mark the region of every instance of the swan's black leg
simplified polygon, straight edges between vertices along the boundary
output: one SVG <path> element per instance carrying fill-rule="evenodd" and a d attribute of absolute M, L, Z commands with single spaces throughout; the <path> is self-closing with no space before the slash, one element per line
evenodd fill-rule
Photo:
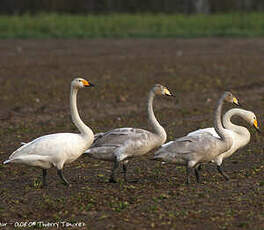
<path fill-rule="evenodd" d="M 199 164 L 198 168 L 196 168 L 194 169 L 197 183 L 200 183 L 199 170 L 200 169 L 198 169 L 200 165 Z"/>
<path fill-rule="evenodd" d="M 46 181 L 47 169 L 42 169 L 42 187 L 46 187 L 47 186 Z"/>
<path fill-rule="evenodd" d="M 124 178 L 125 182 L 128 182 L 126 172 L 127 174 L 127 163 L 123 163 L 123 168 Z"/>
<path fill-rule="evenodd" d="M 123 168 L 124 178 L 125 182 L 134 183 L 138 182 L 138 179 L 128 180 L 127 179 L 127 174 L 126 176 L 127 171 L 128 161 L 124 161 L 126 162 L 123 162 Z"/>
<path fill-rule="evenodd" d="M 115 173 L 119 165 L 119 163 L 116 159 L 114 162 L 114 163 L 111 175 L 109 181 L 111 183 L 116 183 L 117 182 L 115 178 Z"/>
<path fill-rule="evenodd" d="M 57 173 L 65 185 L 69 185 L 69 183 L 65 178 L 63 174 L 62 168 L 60 171 L 58 168 Z"/>
<path fill-rule="evenodd" d="M 200 171 L 202 170 L 202 164 L 199 164 L 197 168 L 199 172 Z"/>
<path fill-rule="evenodd" d="M 229 180 L 229 176 L 225 173 L 223 171 L 220 165 L 217 165 L 217 169 L 220 174 L 226 179 L 224 180 Z"/>
<path fill-rule="evenodd" d="M 187 164 L 186 169 L 186 175 L 187 179 L 186 177 L 186 183 L 187 185 L 190 184 L 190 172 L 191 170 L 188 166 Z"/>

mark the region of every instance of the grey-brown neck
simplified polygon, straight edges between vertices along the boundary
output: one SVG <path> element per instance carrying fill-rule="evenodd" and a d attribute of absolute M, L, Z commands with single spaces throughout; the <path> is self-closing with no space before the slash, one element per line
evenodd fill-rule
<path fill-rule="evenodd" d="M 232 143 L 232 139 L 227 133 L 225 129 L 222 124 L 221 119 L 222 108 L 224 101 L 226 95 L 224 93 L 221 98 L 219 100 L 217 104 L 217 107 L 215 111 L 214 118 L 214 127 L 217 133 L 221 139 L 223 144 L 224 144 L 224 148 L 227 149 L 231 147 Z"/>
<path fill-rule="evenodd" d="M 148 103 L 147 108 L 148 114 L 148 118 L 151 125 L 155 134 L 157 134 L 163 143 L 165 142 L 167 137 L 165 129 L 160 125 L 155 116 L 153 110 L 153 102 L 155 95 L 155 93 L 151 90 L 148 97 Z"/>
<path fill-rule="evenodd" d="M 73 87 L 71 87 L 70 98 L 70 109 L 72 120 L 75 125 L 79 130 L 80 131 L 82 136 L 87 136 L 91 139 L 93 139 L 94 135 L 92 130 L 87 126 L 84 123 L 81 119 L 78 112 L 77 105 L 77 97 L 78 89 Z"/>

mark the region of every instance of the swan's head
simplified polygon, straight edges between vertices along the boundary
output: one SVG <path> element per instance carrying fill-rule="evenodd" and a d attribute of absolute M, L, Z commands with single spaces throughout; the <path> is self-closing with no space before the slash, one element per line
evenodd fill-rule
<path fill-rule="evenodd" d="M 240 106 L 240 104 L 237 98 L 234 96 L 233 95 L 231 92 L 227 91 L 224 93 L 224 100 L 227 102 L 232 103 L 236 105 Z"/>
<path fill-rule="evenodd" d="M 152 91 L 157 95 L 160 95 L 173 96 L 171 92 L 165 87 L 159 84 L 157 84 L 153 87 Z"/>
<path fill-rule="evenodd" d="M 71 84 L 73 88 L 78 88 L 76 89 L 87 87 L 95 87 L 93 86 L 95 85 L 90 82 L 82 78 L 78 78 L 80 77 L 76 78 L 72 81 L 72 82 Z"/>
<path fill-rule="evenodd" d="M 257 119 L 256 116 L 253 112 L 249 111 L 247 111 L 246 118 L 246 119 L 256 130 L 260 132 L 260 128 L 259 130 Z"/>

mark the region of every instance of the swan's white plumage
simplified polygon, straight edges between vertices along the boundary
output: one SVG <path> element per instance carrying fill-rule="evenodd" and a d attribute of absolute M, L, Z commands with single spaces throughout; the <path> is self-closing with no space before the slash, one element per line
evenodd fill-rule
<path fill-rule="evenodd" d="M 55 166 L 58 170 L 58 174 L 65 184 L 68 184 L 62 173 L 62 169 L 65 163 L 70 163 L 77 159 L 93 142 L 94 138 L 94 135 L 91 129 L 83 123 L 84 122 L 80 119 L 77 107 L 77 93 L 80 88 L 92 86 L 94 85 L 85 80 L 81 78 L 76 78 L 71 82 L 70 103 L 70 108 L 72 120 L 80 132 L 79 134 L 71 133 L 59 133 L 47 135 L 39 137 L 28 143 L 22 143 L 22 146 L 15 151 L 11 154 L 8 160 L 4 161 L 4 164 L 11 163 L 21 163 L 32 166 L 40 167 L 44 170 L 43 173 L 43 185 L 45 185 L 46 169 Z"/>
<path fill-rule="evenodd" d="M 232 124 L 231 120 L 232 116 L 239 116 L 252 125 L 254 125 L 254 121 L 256 120 L 256 116 L 253 112 L 242 109 L 236 109 L 238 108 L 234 109 L 231 109 L 225 113 L 224 117 L 223 118 L 223 126 L 227 128 L 229 134 L 232 138 L 233 139 L 233 143 L 230 149 L 227 151 L 217 156 L 212 162 L 216 163 L 219 167 L 221 165 L 223 160 L 226 158 L 230 157 L 234 152 L 248 144 L 250 140 L 250 133 L 245 127 L 239 126 Z M 212 134 L 214 136 L 219 138 L 219 135 L 218 135 L 213 127 L 209 128 L 207 128 L 196 130 L 192 132 L 188 133 L 187 137 L 188 136 L 206 135 L 208 133 Z"/>
<path fill-rule="evenodd" d="M 70 163 L 78 158 L 85 150 L 89 144 L 84 142 L 80 134 L 68 133 L 56 133 L 58 134 L 53 134 L 42 136 L 30 142 L 23 145 L 18 149 L 10 155 L 9 159 L 3 163 L 11 163 L 9 162 L 17 163 L 21 163 L 33 166 L 38 166 L 42 168 L 49 168 L 53 166 L 58 167 L 56 168 L 61 169 L 65 163 Z"/>

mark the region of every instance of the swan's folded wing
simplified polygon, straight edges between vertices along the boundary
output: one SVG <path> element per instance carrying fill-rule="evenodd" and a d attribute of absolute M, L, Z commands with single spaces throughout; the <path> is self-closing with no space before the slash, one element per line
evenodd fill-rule
<path fill-rule="evenodd" d="M 182 164 L 186 164 L 186 162 L 190 157 L 191 159 L 192 150 L 189 148 L 188 147 L 189 143 L 191 143 L 191 138 L 187 138 L 183 137 L 185 138 L 179 138 L 166 144 L 165 145 L 165 146 L 160 148 L 159 150 L 154 153 L 154 155 L 153 159 L 161 161 L 169 162 L 174 163 Z"/>
<path fill-rule="evenodd" d="M 214 137 L 218 139 L 220 139 L 219 135 L 217 133 L 214 128 L 206 128 L 204 129 L 199 129 L 194 131 L 187 134 L 188 137 L 201 136 L 205 135 L 204 136 L 205 138 Z M 225 131 L 234 141 L 235 136 L 234 131 L 227 129 L 225 129 Z"/>
<path fill-rule="evenodd" d="M 25 144 L 20 147 L 10 155 L 9 159 L 23 155 L 28 155 L 35 154 L 44 156 L 53 155 L 57 155 L 62 152 L 68 152 L 68 151 L 72 152 L 76 151 L 75 148 L 75 144 L 78 144 L 82 142 L 81 138 L 79 134 L 67 133 L 58 133 L 56 134 L 52 134 L 43 136 L 36 139 L 30 142 Z"/>
<path fill-rule="evenodd" d="M 170 146 L 168 147 L 172 148 L 174 147 L 175 148 L 182 153 L 188 152 L 187 153 L 191 152 L 196 153 L 201 153 L 205 154 L 210 151 L 216 149 L 218 144 L 219 144 L 219 138 L 215 137 L 210 133 L 205 133 L 201 135 L 187 136 L 175 139 L 174 143 Z"/>
<path fill-rule="evenodd" d="M 204 135 L 210 134 L 214 136 L 215 137 L 219 138 L 219 135 L 218 135 L 213 127 L 209 128 L 199 129 L 191 132 L 186 135 L 189 136 L 202 135 L 206 134 Z"/>
<path fill-rule="evenodd" d="M 142 129 L 130 128 L 119 128 L 103 133 L 99 133 L 101 134 L 97 135 L 95 140 L 91 147 L 91 148 L 95 147 L 108 146 L 114 146 L 118 147 L 125 143 L 128 140 L 132 140 L 139 139 L 137 140 L 143 139 L 150 135 L 150 132 Z"/>
<path fill-rule="evenodd" d="M 202 152 L 206 152 L 208 151 L 215 145 L 216 139 L 212 134 L 208 133 L 204 133 L 203 135 L 187 136 L 181 137 L 174 140 L 158 150 L 155 154 L 156 155 L 160 154 L 161 152 L 165 152 L 173 154 L 176 156 L 187 154 Z"/>
<path fill-rule="evenodd" d="M 128 156 L 123 152 L 125 148 L 126 149 L 134 149 L 133 154 L 148 141 L 150 140 L 151 136 L 150 132 L 142 129 L 130 128 L 119 128 L 97 135 L 95 140 L 91 147 L 87 150 L 85 152 L 89 157 L 97 159 L 106 160 L 113 160 L 118 155 L 120 159 Z M 122 154 L 120 154 L 116 151 L 121 151 Z"/>
<path fill-rule="evenodd" d="M 200 138 L 196 136 L 195 137 L 191 137 L 185 136 L 184 137 L 178 138 L 171 142 L 171 143 L 164 147 L 165 150 L 169 152 L 174 153 L 186 154 L 192 152 L 193 148 L 192 148 L 195 143 L 199 142 Z"/>

